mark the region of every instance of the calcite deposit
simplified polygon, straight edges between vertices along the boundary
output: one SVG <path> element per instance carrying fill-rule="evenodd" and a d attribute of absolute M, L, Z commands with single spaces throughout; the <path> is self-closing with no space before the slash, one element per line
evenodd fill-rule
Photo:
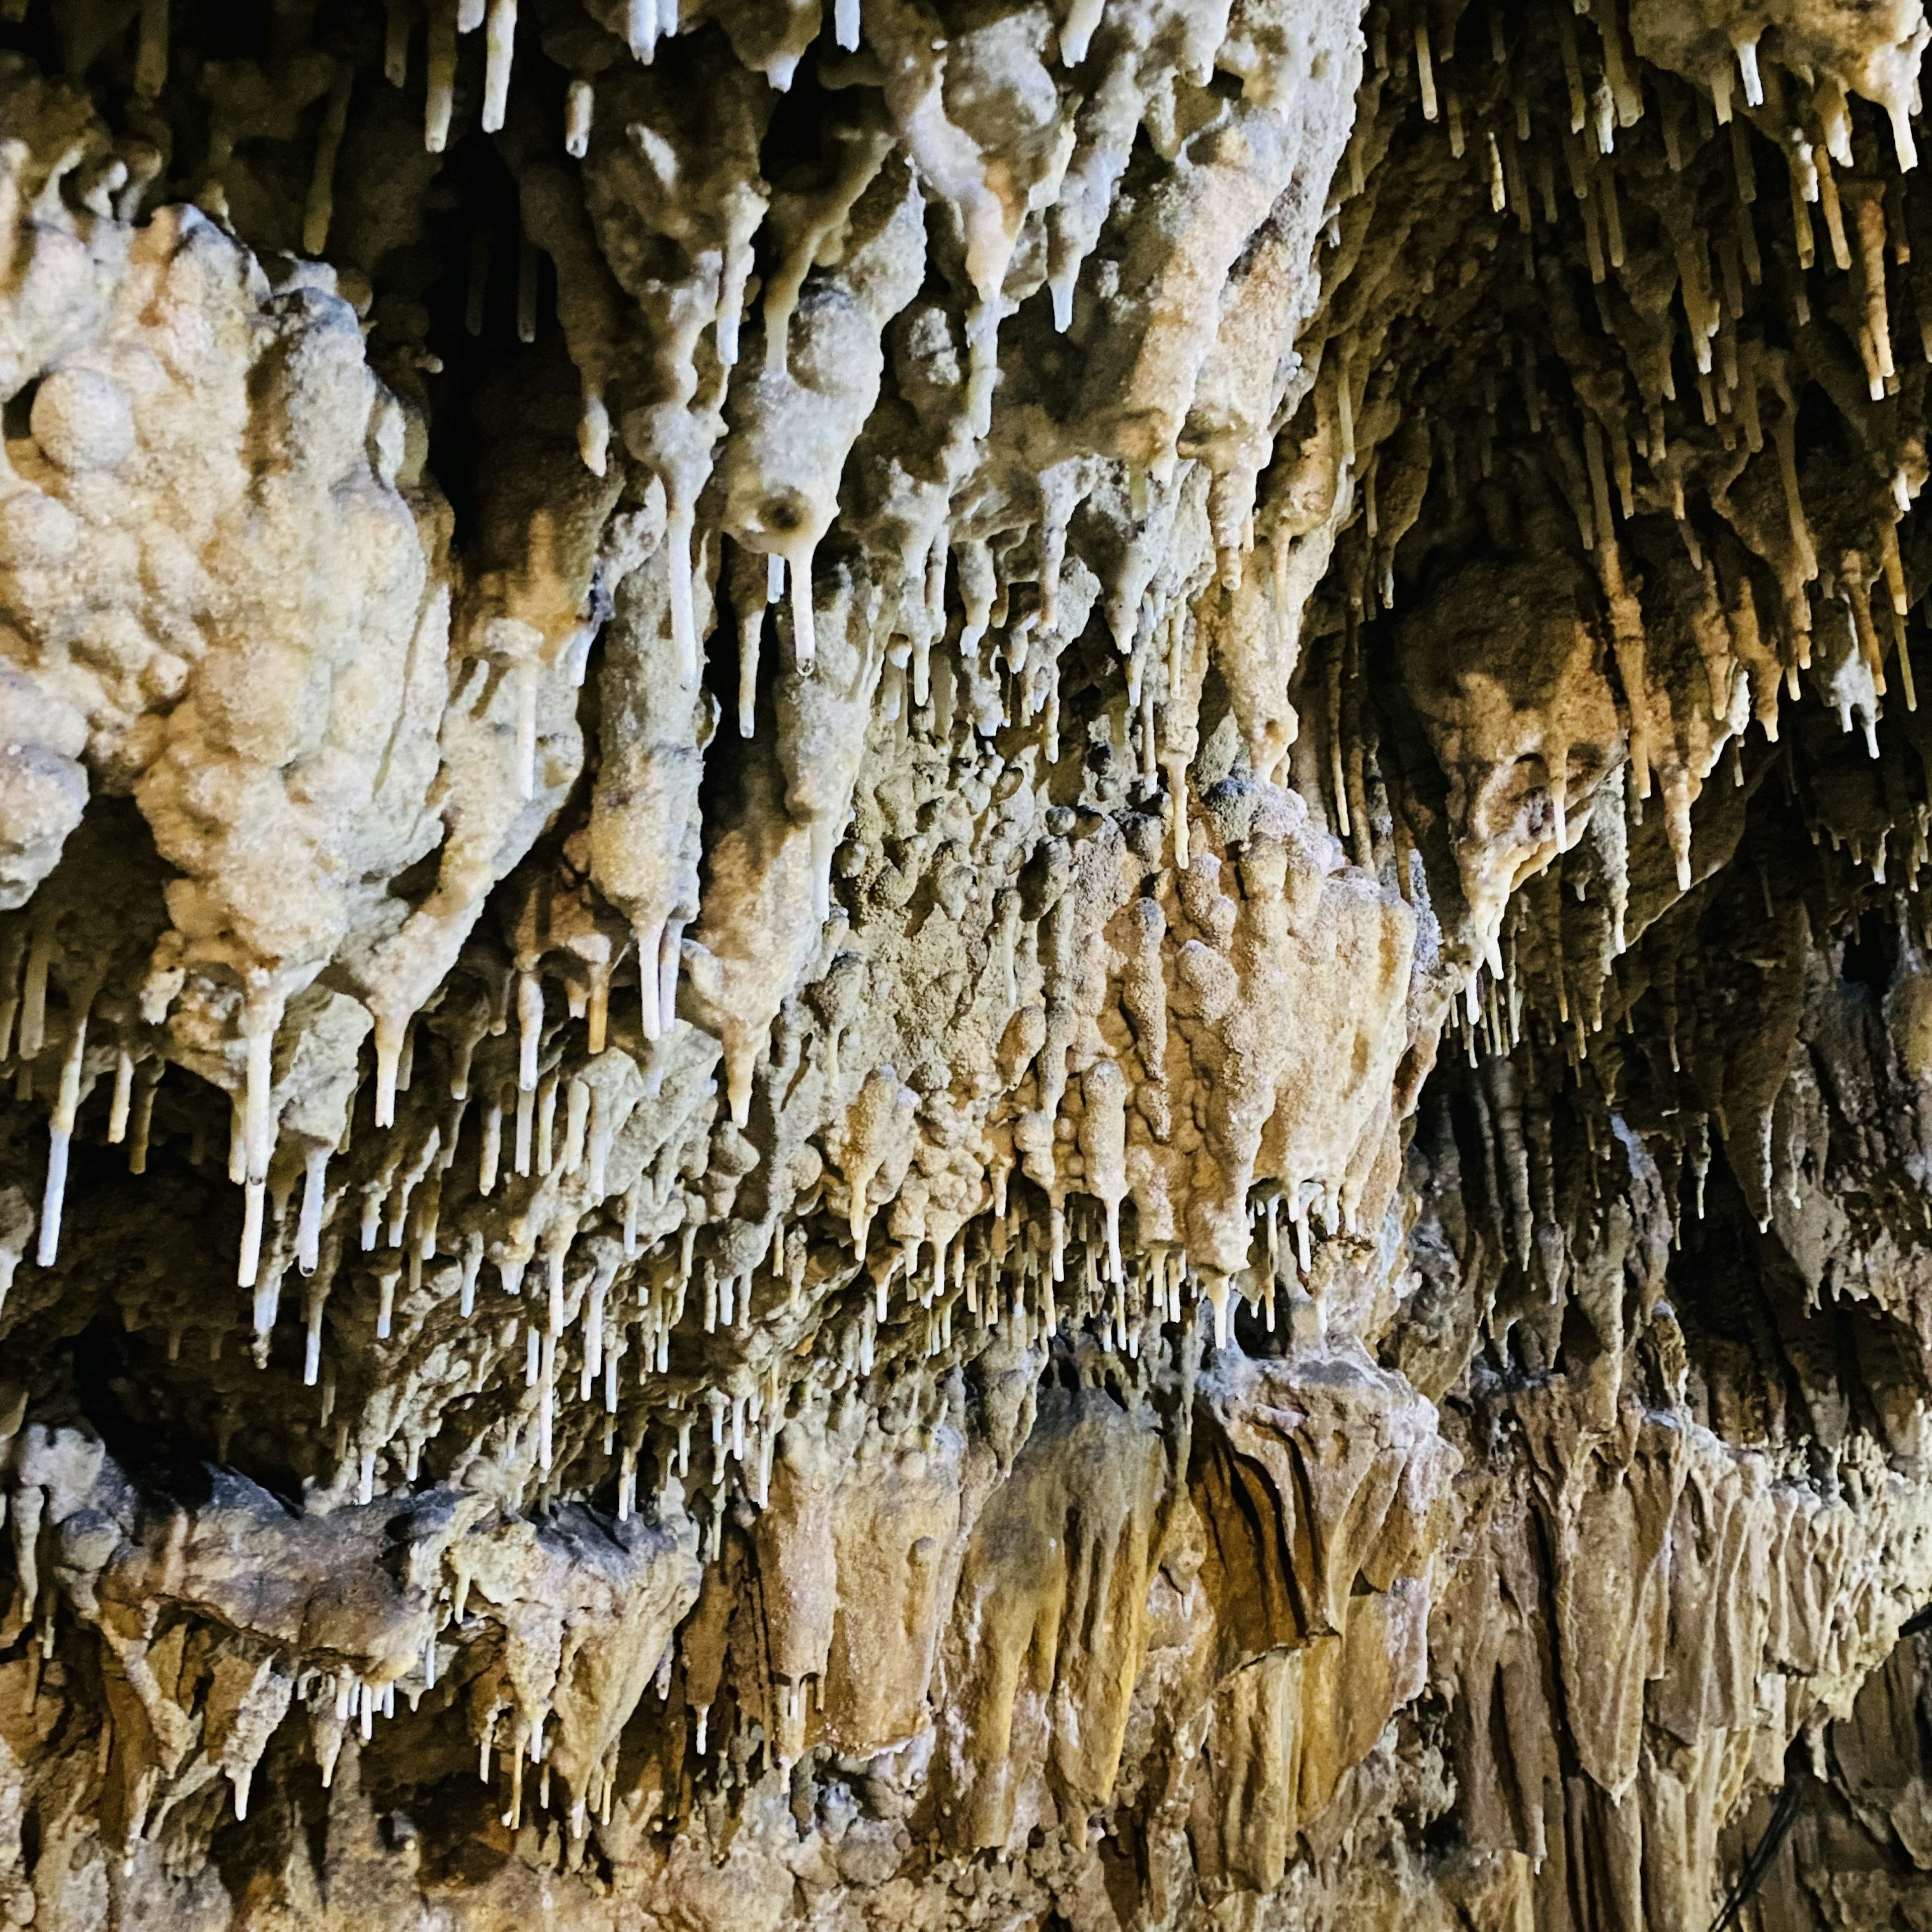
<path fill-rule="evenodd" d="M 0 1927 L 116 1932 L 1877 1932 L 1932 1925 L 1932 710 L 1917 705 L 1932 568 L 1932 182 L 1920 169 L 1922 0 L 0 0 Z"/>

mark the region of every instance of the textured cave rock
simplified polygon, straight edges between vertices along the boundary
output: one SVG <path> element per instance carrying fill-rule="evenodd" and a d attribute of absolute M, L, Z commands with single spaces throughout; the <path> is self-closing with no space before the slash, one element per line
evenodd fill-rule
<path fill-rule="evenodd" d="M 16 0 L 0 4 L 0 1925 L 197 1932 L 1299 1931 L 1631 1932 L 1730 1922 L 1765 1932 L 1932 1925 L 1932 1112 L 1930 674 L 1932 184 L 1921 170 L 1920 0 Z"/>

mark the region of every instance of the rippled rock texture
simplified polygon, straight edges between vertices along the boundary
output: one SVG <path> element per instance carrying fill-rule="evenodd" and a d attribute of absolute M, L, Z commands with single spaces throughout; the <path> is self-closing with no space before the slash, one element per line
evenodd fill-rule
<path fill-rule="evenodd" d="M 0 0 L 0 1922 L 57 1932 L 1634 1932 L 1730 1921 L 1766 1932 L 1932 1924 L 1932 1638 L 1900 1629 L 1932 1603 L 1932 789 L 1927 634 L 1932 185 L 1919 169 L 1920 0 Z"/>

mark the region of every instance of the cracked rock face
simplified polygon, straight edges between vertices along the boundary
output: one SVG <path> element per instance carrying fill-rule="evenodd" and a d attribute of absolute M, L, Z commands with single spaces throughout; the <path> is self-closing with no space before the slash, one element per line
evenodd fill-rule
<path fill-rule="evenodd" d="M 1354 1932 L 1904 1930 L 1932 1921 L 1932 707 L 1923 712 L 1932 270 L 1919 2 L 978 0 L 0 0 L 0 1926 L 189 1932 Z"/>

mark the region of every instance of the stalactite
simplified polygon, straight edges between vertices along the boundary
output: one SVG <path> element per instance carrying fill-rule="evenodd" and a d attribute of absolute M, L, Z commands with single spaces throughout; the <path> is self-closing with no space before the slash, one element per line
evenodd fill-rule
<path fill-rule="evenodd" d="M 0 1460 L 39 1681 L 0 1886 L 94 1838 L 142 1900 L 184 1898 L 210 1854 L 213 1790 L 257 1822 L 220 1853 L 244 1918 L 298 1757 L 330 1787 L 330 1887 L 412 1861 L 454 1900 L 500 1897 L 448 1840 L 442 1744 L 476 1744 L 507 1870 L 556 1906 L 692 1916 L 701 1871 L 800 1911 L 1033 1924 L 1054 1914 L 1630 1925 L 1713 1906 L 1732 1838 L 1809 1712 L 1848 1710 L 1928 1580 L 1910 1391 L 1796 1340 L 1814 1318 L 1915 1328 L 1925 811 L 1913 683 L 1924 368 L 1906 356 L 1922 192 L 1870 146 L 1880 113 L 1906 168 L 1922 27 L 1593 6 L 1472 18 L 1378 5 L 1357 21 L 1008 14 L 931 26 L 883 10 L 436 0 L 276 24 L 275 50 L 148 0 L 94 46 L 73 10 L 9 6 L 0 202 L 10 364 L 0 652 L 0 1317 L 26 1396 L 0 1391 Z M 107 1381 L 157 1450 L 140 1505 L 92 1418 Z M 790 1802 L 804 1877 L 745 1823 Z M 1792 225 L 1755 224 L 1773 146 L 1786 163 Z M 1799 1367 L 1753 1366 L 1726 1337 L 1742 1322 Z M 396 1843 L 351 1828 L 380 1790 Z M 208 1286 L 238 1228 L 238 1294 Z"/>

